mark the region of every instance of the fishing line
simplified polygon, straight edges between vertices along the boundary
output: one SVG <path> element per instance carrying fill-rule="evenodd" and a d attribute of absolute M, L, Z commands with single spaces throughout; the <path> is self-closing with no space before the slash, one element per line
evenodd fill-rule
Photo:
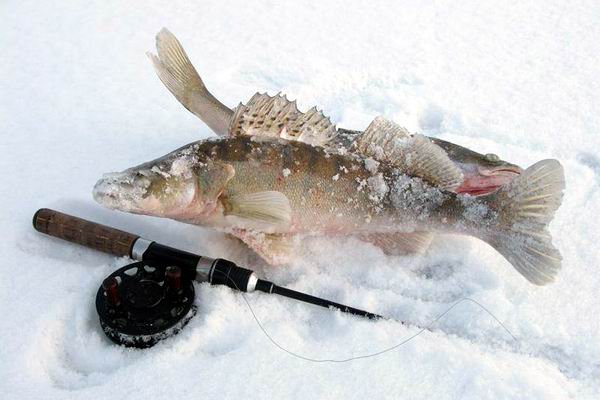
<path fill-rule="evenodd" d="M 320 359 L 308 357 L 297 353 L 288 349 L 282 345 L 270 335 L 256 314 L 253 308 L 247 298 L 245 293 L 240 291 L 242 297 L 259 328 L 269 341 L 273 345 L 282 351 L 296 358 L 315 363 L 342 363 L 369 358 L 376 357 L 395 350 L 419 336 L 426 331 L 430 330 L 432 326 L 457 306 L 465 302 L 470 302 L 478 306 L 496 321 L 511 337 L 514 341 L 518 340 L 512 333 L 491 311 L 474 299 L 467 297 L 461 298 L 431 321 L 428 325 L 422 328 L 416 333 L 403 340 L 396 344 L 382 350 L 367 354 L 339 359 Z"/>

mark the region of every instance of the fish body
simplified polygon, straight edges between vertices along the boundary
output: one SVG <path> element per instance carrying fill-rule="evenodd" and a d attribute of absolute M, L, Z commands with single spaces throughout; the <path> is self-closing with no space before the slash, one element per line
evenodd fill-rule
<path fill-rule="evenodd" d="M 329 154 L 324 148 L 282 139 L 241 136 L 227 139 L 211 139 L 193 143 L 155 160 L 116 174 L 109 174 L 97 183 L 94 192 L 95 199 L 108 207 L 136 213 L 168 217 L 185 222 L 229 230 L 236 229 L 253 229 L 271 233 L 304 234 L 410 232 L 425 228 L 438 231 L 452 230 L 441 226 L 454 220 L 456 194 L 429 186 L 419 178 L 408 176 L 401 170 L 383 163 L 368 165 L 373 160 L 351 155 Z M 272 223 L 253 218 L 242 221 L 234 210 L 236 200 L 254 193 L 278 192 L 288 201 L 290 211 L 288 224 Z M 452 213 L 441 205 L 451 203 Z"/>
<path fill-rule="evenodd" d="M 445 232 L 471 235 L 485 240 L 501 252 L 524 275 L 534 283 L 542 284 L 552 280 L 560 265 L 560 255 L 552 245 L 545 226 L 560 202 L 563 185 L 562 168 L 554 160 L 545 160 L 533 166 L 506 188 L 487 196 L 473 197 L 434 187 L 418 177 L 406 175 L 405 171 L 389 163 L 380 163 L 374 167 L 370 158 L 354 155 L 329 154 L 324 148 L 297 141 L 241 135 L 234 138 L 210 140 L 193 143 L 158 159 L 103 178 L 95 185 L 94 196 L 99 203 L 111 208 L 134 213 L 166 217 L 189 223 L 212 227 L 236 234 L 256 249 L 265 243 L 260 238 L 270 234 L 269 240 L 278 242 L 284 236 L 306 234 L 387 234 L 418 231 Z"/>
<path fill-rule="evenodd" d="M 478 237 L 493 246 L 530 282 L 541 285 L 552 281 L 561 266 L 561 254 L 554 248 L 547 226 L 561 201 L 564 182 L 562 167 L 556 160 L 543 160 L 524 170 L 491 154 L 484 155 L 455 144 L 410 133 L 399 125 L 378 116 L 364 132 L 337 129 L 315 106 L 303 114 L 284 96 L 255 95 L 245 104 L 229 109 L 210 94 L 175 37 L 164 29 L 157 36 L 158 56 L 149 55 L 161 80 L 182 104 L 206 123 L 221 138 L 192 143 L 156 160 L 117 173 L 105 175 L 94 187 L 94 198 L 104 206 L 128 212 L 170 218 L 193 224 L 217 228 L 238 237 L 270 263 L 283 263 L 291 252 L 290 238 L 311 234 L 352 234 L 376 245 L 388 254 L 418 253 L 426 249 L 434 232 L 458 233 Z"/>

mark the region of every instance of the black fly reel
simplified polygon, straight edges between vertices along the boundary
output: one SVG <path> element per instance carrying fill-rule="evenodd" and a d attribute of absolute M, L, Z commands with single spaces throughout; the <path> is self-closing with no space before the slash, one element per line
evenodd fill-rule
<path fill-rule="evenodd" d="M 178 333 L 196 313 L 194 289 L 192 280 L 185 276 L 179 267 L 137 262 L 123 267 L 114 272 L 104 280 L 96 295 L 96 307 L 103 331 L 115 343 L 131 347 L 145 348 L 153 346 L 157 342 Z"/>

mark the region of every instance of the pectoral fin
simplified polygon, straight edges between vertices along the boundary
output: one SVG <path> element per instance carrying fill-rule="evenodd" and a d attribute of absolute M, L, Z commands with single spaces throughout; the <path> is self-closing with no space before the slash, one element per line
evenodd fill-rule
<path fill-rule="evenodd" d="M 383 252 L 387 255 L 404 255 L 421 254 L 425 252 L 429 246 L 433 238 L 433 234 L 429 232 L 418 231 L 407 233 L 401 232 L 370 234 L 360 235 L 361 240 L 366 241 L 382 249 Z"/>
<path fill-rule="evenodd" d="M 247 228 L 279 230 L 287 228 L 290 224 L 291 220 L 291 208 L 289 200 L 283 193 L 275 191 L 266 191 L 244 194 L 237 194 L 228 196 L 222 200 L 225 209 L 224 216 L 235 216 L 245 220 L 247 224 Z"/>

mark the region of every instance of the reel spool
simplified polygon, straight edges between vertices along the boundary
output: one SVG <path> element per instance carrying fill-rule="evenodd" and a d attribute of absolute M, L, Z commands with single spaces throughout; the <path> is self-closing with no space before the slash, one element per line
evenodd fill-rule
<path fill-rule="evenodd" d="M 130 347 L 147 348 L 162 340 L 178 333 L 196 313 L 194 289 L 192 279 L 186 278 L 179 267 L 145 262 L 136 262 L 123 267 L 109 275 L 103 282 L 97 293 L 96 300 L 96 307 L 102 329 L 113 342 Z"/>

